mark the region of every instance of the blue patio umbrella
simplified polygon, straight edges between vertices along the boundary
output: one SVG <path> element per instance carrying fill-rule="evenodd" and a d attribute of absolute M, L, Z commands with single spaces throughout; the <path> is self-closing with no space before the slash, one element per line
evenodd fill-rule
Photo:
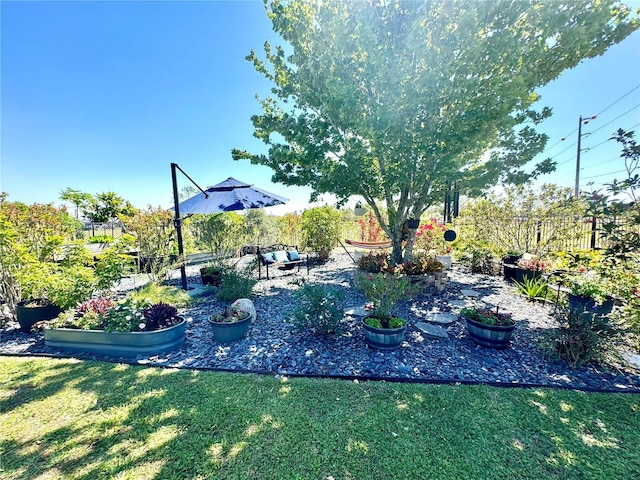
<path fill-rule="evenodd" d="M 203 191 L 176 163 L 171 163 L 171 167 L 174 201 L 174 207 L 175 217 L 174 221 L 177 233 L 178 251 L 181 258 L 183 257 L 182 222 L 181 214 L 208 214 L 256 208 L 262 208 L 284 204 L 288 199 L 265 191 L 230 177 L 226 180 Z M 176 173 L 178 169 L 202 192 L 179 203 Z M 181 265 L 181 281 L 182 289 L 187 290 L 185 265 L 183 261 Z"/>
<path fill-rule="evenodd" d="M 186 214 L 200 214 L 219 213 L 224 212 L 267 207 L 284 204 L 288 199 L 278 195 L 270 193 L 246 183 L 240 181 L 229 176 L 225 181 L 219 183 L 204 190 L 204 193 L 200 193 L 180 203 L 178 207 L 180 212 Z"/>

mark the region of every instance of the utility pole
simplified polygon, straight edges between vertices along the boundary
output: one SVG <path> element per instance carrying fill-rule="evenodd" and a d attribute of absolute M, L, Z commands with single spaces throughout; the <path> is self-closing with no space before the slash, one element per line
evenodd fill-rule
<path fill-rule="evenodd" d="M 576 164 L 575 183 L 574 196 L 578 198 L 580 191 L 579 185 L 580 169 L 580 159 L 581 147 L 582 127 L 583 123 L 588 124 L 590 120 L 596 119 L 596 116 L 593 116 L 583 122 L 583 117 L 581 116 L 579 117 L 578 136 L 577 147 Z"/>

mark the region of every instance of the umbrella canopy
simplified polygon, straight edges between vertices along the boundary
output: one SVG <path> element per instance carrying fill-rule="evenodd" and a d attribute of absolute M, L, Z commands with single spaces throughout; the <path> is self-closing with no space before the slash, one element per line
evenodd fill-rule
<path fill-rule="evenodd" d="M 206 189 L 207 197 L 202 192 L 178 204 L 180 214 L 206 214 L 257 208 L 261 208 L 284 204 L 288 199 L 281 196 L 270 193 L 230 177 L 226 180 Z"/>

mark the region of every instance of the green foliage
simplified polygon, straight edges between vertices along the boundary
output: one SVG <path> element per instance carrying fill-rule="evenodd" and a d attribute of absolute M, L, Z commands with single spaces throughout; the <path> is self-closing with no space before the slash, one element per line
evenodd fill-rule
<path fill-rule="evenodd" d="M 145 210 L 139 210 L 131 215 L 120 215 L 119 217 L 126 231 L 135 237 L 135 244 L 138 248 L 140 259 L 148 263 L 148 270 L 153 280 L 165 278 L 169 269 L 173 266 L 170 260 L 171 256 L 175 251 L 175 228 L 173 222 L 173 212 L 162 209 L 149 207 Z"/>
<path fill-rule="evenodd" d="M 103 292 L 107 291 L 119 283 L 122 277 L 129 273 L 133 267 L 133 261 L 132 257 L 124 253 L 130 249 L 132 245 L 131 241 L 127 236 L 123 236 L 112 246 L 103 251 L 94 267 L 96 280 L 95 288 Z"/>
<path fill-rule="evenodd" d="M 600 271 L 614 287 L 623 304 L 620 314 L 621 321 L 635 333 L 636 347 L 640 352 L 640 176 L 640 147 L 634 137 L 634 133 L 619 129 L 612 138 L 621 144 L 622 149 L 621 158 L 623 159 L 626 172 L 626 178 L 614 181 L 606 186 L 604 194 L 598 191 L 587 194 L 590 205 L 590 213 L 601 220 L 600 234 L 606 242 L 607 247 L 604 253 L 604 258 Z"/>
<path fill-rule="evenodd" d="M 487 325 L 506 326 L 514 325 L 515 323 L 510 313 L 500 313 L 497 305 L 495 312 L 486 308 L 478 308 L 474 307 L 462 308 L 460 312 L 462 316 L 469 318 L 477 322 L 482 323 Z"/>
<path fill-rule="evenodd" d="M 444 271 L 444 265 L 433 256 L 423 251 L 414 254 L 412 259 L 404 262 L 401 266 L 401 271 L 408 275 L 417 275 Z"/>
<path fill-rule="evenodd" d="M 473 236 L 470 236 L 455 243 L 456 257 L 460 263 L 469 267 L 473 273 L 478 273 L 490 275 L 496 274 L 495 259 L 495 249 L 485 241 Z"/>
<path fill-rule="evenodd" d="M 88 243 L 93 244 L 106 244 L 114 242 L 115 239 L 112 236 L 108 235 L 97 235 L 93 236 L 88 239 Z"/>
<path fill-rule="evenodd" d="M 370 252 L 362 256 L 357 261 L 357 265 L 360 270 L 371 273 L 378 273 L 382 272 L 395 273 L 396 267 L 391 265 L 390 262 L 389 255 L 385 253 L 378 253 Z"/>
<path fill-rule="evenodd" d="M 551 359 L 561 359 L 566 361 L 570 367 L 577 368 L 588 363 L 604 361 L 611 356 L 615 356 L 615 344 L 622 334 L 622 329 L 606 316 L 585 314 L 562 309 L 556 315 L 556 319 L 560 326 L 548 336 L 542 344 Z"/>
<path fill-rule="evenodd" d="M 582 234 L 582 230 L 575 227 L 581 223 L 586 205 L 583 200 L 573 196 L 571 189 L 558 187 L 554 185 L 543 185 L 539 191 L 534 190 L 533 185 L 508 187 L 502 195 L 492 194 L 485 199 L 481 199 L 470 202 L 462 209 L 460 223 L 464 229 L 461 235 L 469 243 L 492 245 L 500 256 L 511 250 L 542 256 L 553 250 L 561 250 L 568 239 L 577 238 Z"/>
<path fill-rule="evenodd" d="M 102 192 L 93 196 L 89 194 L 83 194 L 86 195 L 80 204 L 80 207 L 85 215 L 91 222 L 98 223 L 104 223 L 116 218 L 133 216 L 136 212 L 136 210 L 131 203 L 114 192 Z M 76 199 L 71 200 L 75 203 Z"/>
<path fill-rule="evenodd" d="M 238 250 L 245 242 L 246 237 L 245 232 L 244 220 L 242 216 L 234 212 L 224 212 L 224 213 L 209 215 L 197 215 L 192 218 L 192 228 L 196 241 L 196 245 L 208 252 L 216 259 L 222 259 L 234 256 Z"/>
<path fill-rule="evenodd" d="M 227 302 L 233 302 L 241 298 L 251 298 L 253 288 L 256 284 L 257 280 L 251 276 L 245 271 L 241 272 L 234 269 L 226 269 L 222 275 L 222 285 L 216 289 L 215 295 L 220 301 Z"/>
<path fill-rule="evenodd" d="M 407 218 L 418 218 L 431 205 L 441 201 L 448 182 L 458 180 L 472 196 L 498 182 L 519 183 L 555 168 L 550 158 L 526 171 L 522 168 L 544 149 L 547 138 L 533 128 L 552 113 L 548 108 L 533 112 L 532 105 L 540 99 L 535 91 L 586 58 L 595 57 L 636 30 L 640 23 L 627 7 L 616 2 L 515 2 L 508 5 L 498 2 L 439 1 L 431 2 L 345 2 L 341 0 L 267 1 L 267 13 L 277 34 L 289 45 L 286 49 L 264 42 L 264 60 L 253 50 L 247 58 L 273 86 L 271 96 L 260 100 L 263 112 L 253 117 L 254 135 L 268 146 L 267 156 L 234 149 L 233 157 L 272 168 L 274 181 L 290 185 L 312 186 L 314 199 L 325 192 L 335 194 L 341 202 L 356 194 L 368 202 L 393 246 L 393 262 L 402 262 L 402 226 Z M 386 201 L 386 221 L 376 204 L 376 200 Z"/>
<path fill-rule="evenodd" d="M 400 318 L 396 317 L 392 317 L 385 321 L 377 317 L 367 317 L 363 320 L 365 324 L 371 327 L 381 329 L 394 329 L 399 328 L 405 325 L 406 321 Z"/>
<path fill-rule="evenodd" d="M 524 277 L 522 283 L 515 282 L 519 293 L 525 296 L 530 300 L 543 300 L 547 298 L 548 284 L 546 280 L 541 277 L 536 277 L 532 278 Z"/>
<path fill-rule="evenodd" d="M 386 273 L 379 273 L 377 274 L 358 274 L 356 278 L 357 285 L 362 291 L 365 296 L 373 305 L 373 315 L 381 321 L 384 328 L 388 328 L 388 322 L 392 318 L 391 311 L 396 303 L 406 298 L 410 290 L 409 280 L 404 276 L 395 275 Z"/>
<path fill-rule="evenodd" d="M 340 233 L 340 213 L 334 208 L 330 206 L 324 206 L 320 207 L 315 207 L 304 211 L 302 215 L 302 223 L 303 241 L 305 248 L 317 252 L 319 260 L 324 261 L 328 259 L 332 250 L 337 244 L 338 237 Z"/>
<path fill-rule="evenodd" d="M 157 303 L 167 303 L 179 307 L 187 306 L 191 300 L 187 292 L 173 286 L 161 285 L 155 282 L 150 282 L 139 289 L 129 292 L 127 296 L 135 307 L 139 309 L 143 309 L 150 305 Z"/>
<path fill-rule="evenodd" d="M 344 318 L 344 300 L 345 296 L 343 291 L 337 287 L 326 285 L 305 283 L 300 289 L 295 292 L 295 297 L 298 303 L 293 312 L 292 320 L 295 326 L 300 329 L 309 328 L 319 334 L 326 335 L 338 333 L 339 322 Z"/>

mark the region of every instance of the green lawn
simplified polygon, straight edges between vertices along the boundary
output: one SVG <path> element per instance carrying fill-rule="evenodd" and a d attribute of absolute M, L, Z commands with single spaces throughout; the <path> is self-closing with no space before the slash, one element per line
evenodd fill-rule
<path fill-rule="evenodd" d="M 98 362 L 0 357 L 0 479 L 199 479 L 210 478 L 233 479 L 475 479 L 560 478 L 627 479 L 640 478 L 640 396 L 628 394 L 599 394 L 548 389 L 502 389 L 484 386 L 449 386 L 282 378 L 138 367 Z"/>

